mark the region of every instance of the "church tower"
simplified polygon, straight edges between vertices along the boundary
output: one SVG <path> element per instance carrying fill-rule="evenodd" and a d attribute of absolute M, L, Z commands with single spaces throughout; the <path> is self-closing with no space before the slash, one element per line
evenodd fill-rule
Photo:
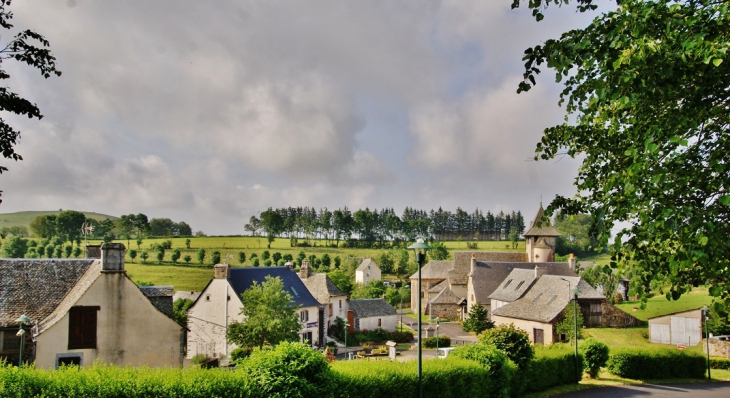
<path fill-rule="evenodd" d="M 555 228 L 551 226 L 549 219 L 543 219 L 544 215 L 544 210 L 541 202 L 539 209 L 528 230 L 523 235 L 526 242 L 526 250 L 528 258 L 528 262 L 553 262 L 555 253 L 556 238 L 561 235 Z"/>

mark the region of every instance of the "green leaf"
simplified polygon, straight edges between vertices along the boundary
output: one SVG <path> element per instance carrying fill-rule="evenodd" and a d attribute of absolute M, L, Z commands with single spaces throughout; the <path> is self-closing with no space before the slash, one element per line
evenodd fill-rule
<path fill-rule="evenodd" d="M 711 296 L 716 297 L 720 296 L 723 292 L 723 288 L 720 286 L 712 286 L 709 288 L 709 292 Z"/>
<path fill-rule="evenodd" d="M 723 196 L 722 196 L 718 199 L 720 203 L 726 206 L 730 206 L 730 195 L 725 195 Z"/>
<path fill-rule="evenodd" d="M 721 58 L 716 58 L 712 60 L 714 66 L 718 67 L 723 61 L 723 59 Z"/>

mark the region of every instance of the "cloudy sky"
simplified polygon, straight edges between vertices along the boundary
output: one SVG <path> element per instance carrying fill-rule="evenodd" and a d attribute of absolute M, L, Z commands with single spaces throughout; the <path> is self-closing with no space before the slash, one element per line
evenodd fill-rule
<path fill-rule="evenodd" d="M 559 89 L 551 73 L 544 73 L 535 90 L 517 96 L 524 49 L 588 21 L 571 7 L 549 9 L 543 22 L 536 23 L 527 9 L 510 10 L 511 0 L 393 1 L 182 1 L 31 0 L 12 2 L 16 27 L 34 29 L 48 38 L 63 76 L 45 80 L 33 69 L 7 61 L 1 65 L 12 76 L 5 84 L 38 105 L 45 117 L 41 121 L 1 115 L 23 133 L 16 150 L 25 158 L 20 162 L 1 161 L 11 169 L 0 177 L 1 213 L 30 210 L 74 209 L 118 215 L 138 212 L 185 222 L 209 234 L 241 234 L 249 217 L 267 208 L 293 206 L 372 208 L 393 207 L 399 214 L 404 207 L 504 211 L 520 210 L 531 218 L 541 200 L 575 193 L 572 184 L 579 163 L 570 159 L 537 163 L 531 160 L 543 128 L 561 122 L 565 112 L 557 106 Z M 3 45 L 10 35 L 2 31 Z"/>

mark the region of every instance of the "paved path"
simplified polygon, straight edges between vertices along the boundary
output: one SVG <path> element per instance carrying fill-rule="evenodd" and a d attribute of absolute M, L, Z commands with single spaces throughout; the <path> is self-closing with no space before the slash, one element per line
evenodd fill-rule
<path fill-rule="evenodd" d="M 461 323 L 457 322 L 441 322 L 439 328 L 439 336 L 443 336 L 445 335 L 450 337 L 452 341 L 452 346 L 466 344 L 470 344 L 476 341 L 476 337 L 475 336 L 463 331 Z M 404 315 L 402 319 L 404 324 L 410 326 L 413 330 L 417 330 L 417 318 Z M 425 329 L 431 326 L 435 326 L 435 322 L 430 324 L 426 321 L 422 322 L 423 336 L 426 337 Z"/>
<path fill-rule="evenodd" d="M 730 382 L 719 382 L 717 383 L 672 384 L 662 385 L 651 384 L 631 386 L 604 387 L 578 391 L 557 395 L 561 398 L 572 398 L 576 397 L 597 398 L 650 397 L 682 397 L 693 396 L 697 398 L 725 398 L 730 397 Z"/>

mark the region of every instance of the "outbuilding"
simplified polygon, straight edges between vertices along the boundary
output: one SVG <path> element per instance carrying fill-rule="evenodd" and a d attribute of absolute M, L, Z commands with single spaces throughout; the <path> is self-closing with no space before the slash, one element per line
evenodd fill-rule
<path fill-rule="evenodd" d="M 650 340 L 652 343 L 669 344 L 691 346 L 697 345 L 702 339 L 702 334 L 701 330 L 702 324 L 702 315 L 700 307 L 695 309 L 689 310 L 653 317 L 648 319 Z"/>

